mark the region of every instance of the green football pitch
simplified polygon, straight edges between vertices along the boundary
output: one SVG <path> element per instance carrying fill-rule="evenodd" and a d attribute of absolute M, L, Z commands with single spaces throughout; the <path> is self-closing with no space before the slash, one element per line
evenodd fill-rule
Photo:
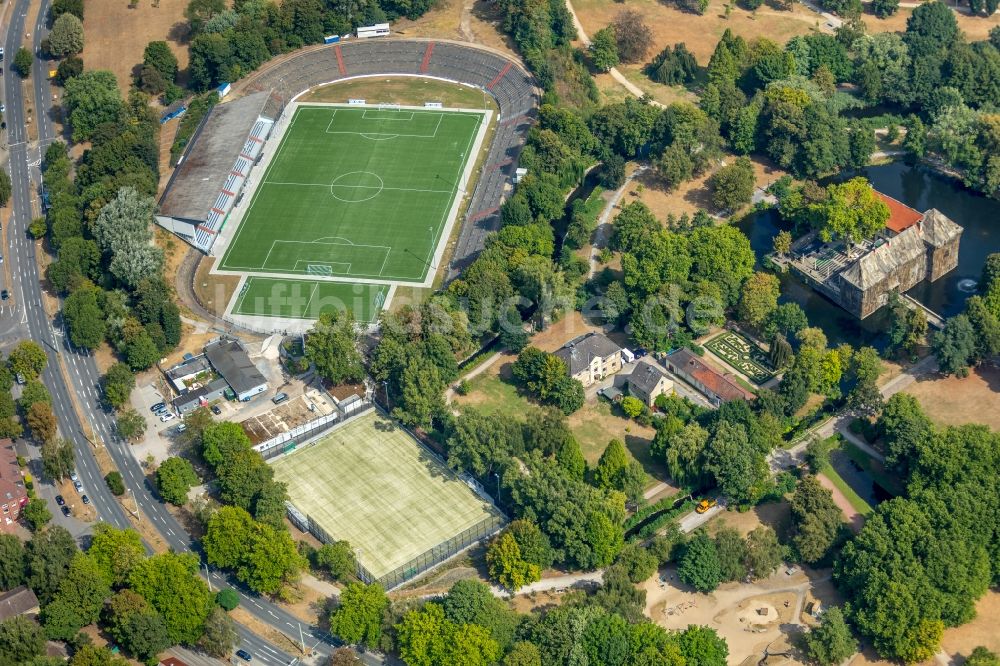
<path fill-rule="evenodd" d="M 462 191 L 462 177 L 484 116 L 475 113 L 364 107 L 298 106 L 235 234 L 217 268 L 221 271 L 384 280 L 421 283 L 426 277 L 455 199 Z"/>
<path fill-rule="evenodd" d="M 334 282 L 313 280 L 291 280 L 249 276 L 240 292 L 232 309 L 232 314 L 316 320 L 324 312 L 348 310 L 352 313 L 355 321 L 363 323 L 372 323 L 377 316 L 389 290 L 389 285 L 377 284 Z"/>

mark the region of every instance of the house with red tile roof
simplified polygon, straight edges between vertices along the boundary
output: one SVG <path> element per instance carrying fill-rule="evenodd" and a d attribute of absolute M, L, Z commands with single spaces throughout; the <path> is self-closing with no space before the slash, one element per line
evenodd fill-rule
<path fill-rule="evenodd" d="M 751 400 L 756 397 L 752 392 L 742 387 L 731 373 L 719 371 L 710 366 L 688 348 L 681 348 L 667 355 L 664 362 L 668 370 L 688 382 L 706 396 L 713 405 L 718 406 L 725 402 L 738 399 Z"/>

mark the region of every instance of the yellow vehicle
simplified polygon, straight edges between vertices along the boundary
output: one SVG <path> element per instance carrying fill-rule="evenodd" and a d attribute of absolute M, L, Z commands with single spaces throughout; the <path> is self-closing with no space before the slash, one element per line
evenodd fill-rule
<path fill-rule="evenodd" d="M 717 501 L 714 499 L 702 499 L 696 507 L 696 513 L 702 514 L 706 512 L 711 508 L 717 506 Z"/>

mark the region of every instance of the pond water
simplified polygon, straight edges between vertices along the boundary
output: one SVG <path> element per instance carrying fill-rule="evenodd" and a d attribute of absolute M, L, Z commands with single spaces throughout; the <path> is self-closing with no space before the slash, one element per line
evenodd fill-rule
<path fill-rule="evenodd" d="M 966 299 L 973 294 L 987 255 L 1000 251 L 1000 202 L 969 191 L 956 181 L 942 176 L 925 167 L 897 162 L 892 164 L 870 167 L 859 172 L 845 172 L 834 180 L 843 180 L 859 174 L 868 178 L 877 189 L 920 211 L 935 207 L 964 228 L 960 246 L 958 267 L 934 283 L 922 282 L 907 293 L 946 318 L 962 311 Z M 889 314 L 883 309 L 860 322 L 790 274 L 782 276 L 782 301 L 798 302 L 807 313 L 811 325 L 823 328 L 832 344 L 848 342 L 854 345 L 873 345 L 879 348 L 884 346 Z M 776 212 L 771 210 L 748 216 L 738 225 L 748 236 L 759 258 L 771 251 L 772 239 L 783 226 Z"/>

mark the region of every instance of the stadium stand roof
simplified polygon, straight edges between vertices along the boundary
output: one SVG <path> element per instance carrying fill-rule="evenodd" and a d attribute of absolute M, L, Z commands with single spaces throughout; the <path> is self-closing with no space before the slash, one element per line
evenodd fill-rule
<path fill-rule="evenodd" d="M 237 199 L 251 168 L 259 156 L 281 107 L 279 100 L 268 92 L 258 92 L 233 101 L 216 105 L 206 116 L 192 138 L 187 149 L 161 197 L 156 218 L 160 225 L 177 234 L 206 253 L 210 251 L 216 236 Z"/>

